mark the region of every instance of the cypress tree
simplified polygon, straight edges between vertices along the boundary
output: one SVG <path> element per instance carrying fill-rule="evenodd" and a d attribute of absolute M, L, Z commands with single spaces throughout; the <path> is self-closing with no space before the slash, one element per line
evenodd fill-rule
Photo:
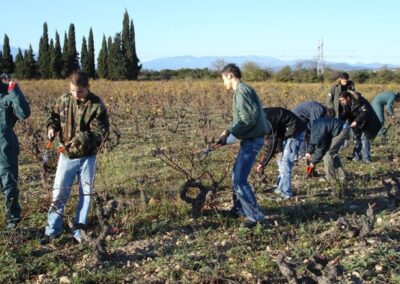
<path fill-rule="evenodd" d="M 118 80 L 122 80 L 127 79 L 126 74 L 127 76 L 127 71 L 125 61 L 125 57 L 122 51 L 122 45 L 121 34 L 117 33 L 114 38 L 114 40 L 110 46 L 109 45 L 108 62 L 109 70 L 109 74 L 108 78 L 115 81 Z"/>
<path fill-rule="evenodd" d="M 81 54 L 81 67 L 82 71 L 84 71 L 87 75 L 89 72 L 89 64 L 88 51 L 87 46 L 86 39 L 83 35 L 82 43 Z"/>
<path fill-rule="evenodd" d="M 69 30 L 68 33 L 68 64 L 71 71 L 79 70 L 79 54 L 77 51 L 76 47 L 75 30 L 74 24 L 70 24 Z"/>
<path fill-rule="evenodd" d="M 60 42 L 60 38 L 58 33 L 56 30 L 55 38 L 55 42 L 54 47 L 51 53 L 51 77 L 55 79 L 58 79 L 62 77 L 62 69 L 63 65 L 61 47 Z"/>
<path fill-rule="evenodd" d="M 131 20 L 130 29 L 130 34 L 131 50 L 132 57 L 131 60 L 131 64 L 128 71 L 131 77 L 131 79 L 136 80 L 137 80 L 139 74 L 141 69 L 142 69 L 142 64 L 139 64 L 140 61 L 138 57 L 137 56 L 136 49 L 135 36 L 135 32 L 133 22 L 133 20 Z"/>
<path fill-rule="evenodd" d="M 28 51 L 25 51 L 24 61 L 26 74 L 26 79 L 32 79 L 37 77 L 38 69 L 37 63 L 34 57 L 32 46 L 30 45 Z"/>
<path fill-rule="evenodd" d="M 105 35 L 103 34 L 102 46 L 99 52 L 98 58 L 97 61 L 97 71 L 99 78 L 106 79 L 108 78 L 108 51 L 106 39 Z"/>
<path fill-rule="evenodd" d="M 15 77 L 19 79 L 25 79 L 26 73 L 24 61 L 24 58 L 22 52 L 20 48 L 18 48 L 18 52 L 15 59 L 15 69 L 13 75 Z"/>
<path fill-rule="evenodd" d="M 94 41 L 92 28 L 90 28 L 88 40 L 88 58 L 89 70 L 88 74 L 89 78 L 91 78 L 95 79 L 96 75 L 95 64 L 95 54 Z"/>
<path fill-rule="evenodd" d="M 48 31 L 47 23 L 45 22 L 43 25 L 43 34 L 41 38 L 40 39 L 39 45 L 38 62 L 39 73 L 41 77 L 41 78 L 45 79 L 50 78 L 51 74 L 50 73 L 50 66 L 51 56 L 49 48 L 49 44 Z"/>
<path fill-rule="evenodd" d="M 67 65 L 68 59 L 68 37 L 66 31 L 64 34 L 64 39 L 62 55 L 62 77 L 68 77 L 70 73 L 68 63 Z"/>
<path fill-rule="evenodd" d="M 10 45 L 8 36 L 5 33 L 3 47 L 2 60 L 3 70 L 1 70 L 9 73 L 13 73 L 15 68 L 15 63 L 14 65 L 13 57 L 11 53 Z"/>

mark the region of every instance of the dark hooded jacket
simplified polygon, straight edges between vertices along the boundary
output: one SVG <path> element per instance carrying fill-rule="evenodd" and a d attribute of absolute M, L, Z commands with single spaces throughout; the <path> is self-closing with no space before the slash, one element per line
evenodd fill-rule
<path fill-rule="evenodd" d="M 266 135 L 266 139 L 264 147 L 264 154 L 262 159 L 260 163 L 264 166 L 268 164 L 272 157 L 275 152 L 281 152 L 282 150 L 283 141 L 289 138 L 295 137 L 299 134 L 305 131 L 307 127 L 305 123 L 291 111 L 281 107 L 273 107 L 271 108 L 264 108 L 264 112 L 272 130 Z"/>

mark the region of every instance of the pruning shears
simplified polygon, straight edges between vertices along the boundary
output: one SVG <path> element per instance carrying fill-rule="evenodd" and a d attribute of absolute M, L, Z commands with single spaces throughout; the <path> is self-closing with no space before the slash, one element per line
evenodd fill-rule
<path fill-rule="evenodd" d="M 223 145 L 221 144 L 211 144 L 213 145 L 209 145 L 206 150 L 205 150 L 200 153 L 200 158 L 202 159 L 206 158 L 209 154 L 210 153 L 215 150 L 221 147 Z"/>

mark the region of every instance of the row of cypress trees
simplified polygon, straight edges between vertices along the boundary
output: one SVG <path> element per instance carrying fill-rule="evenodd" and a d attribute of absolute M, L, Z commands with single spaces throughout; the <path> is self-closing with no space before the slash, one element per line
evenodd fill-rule
<path fill-rule="evenodd" d="M 4 37 L 3 52 L 0 51 L 0 70 L 13 74 L 13 76 L 19 79 L 59 79 L 67 77 L 75 70 L 83 70 L 93 79 L 100 78 L 114 80 L 136 80 L 142 67 L 136 54 L 135 34 L 133 21 L 129 19 L 128 11 L 125 11 L 123 22 L 122 32 L 116 33 L 114 37 L 109 36 L 108 39 L 104 34 L 102 45 L 97 58 L 97 71 L 95 64 L 95 53 L 93 31 L 91 27 L 88 37 L 82 37 L 81 53 L 77 53 L 75 34 L 75 28 L 74 24 L 70 24 L 68 34 L 65 32 L 63 45 L 61 48 L 60 37 L 56 30 L 55 39 L 49 39 L 47 22 L 43 23 L 43 33 L 40 39 L 37 61 L 31 45 L 24 52 L 19 48 L 14 62 L 13 57 L 11 53 L 9 39 L 6 33 Z"/>

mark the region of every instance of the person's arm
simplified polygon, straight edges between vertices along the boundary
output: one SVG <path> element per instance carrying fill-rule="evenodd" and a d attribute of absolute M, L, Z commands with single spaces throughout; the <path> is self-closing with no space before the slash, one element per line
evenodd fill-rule
<path fill-rule="evenodd" d="M 276 147 L 277 149 L 277 144 L 278 142 L 276 138 L 276 133 L 272 133 L 272 135 L 270 135 L 266 136 L 265 141 L 263 148 L 263 155 L 259 163 L 259 165 L 263 168 L 265 168 L 268 164 L 272 158 L 275 152 Z"/>
<path fill-rule="evenodd" d="M 335 86 L 331 88 L 327 96 L 326 97 L 325 103 L 326 103 L 327 108 L 334 108 L 334 100 Z"/>
<path fill-rule="evenodd" d="M 17 84 L 16 82 L 10 81 L 8 88 L 8 94 L 10 99 L 12 103 L 13 112 L 17 118 L 22 120 L 27 118 L 31 115 L 31 110 L 29 104 L 26 99 L 24 95 Z"/>
<path fill-rule="evenodd" d="M 390 116 L 394 116 L 394 111 L 393 107 L 395 100 L 396 97 L 394 95 L 392 96 L 391 96 L 387 102 L 386 108 L 387 112 Z"/>
<path fill-rule="evenodd" d="M 60 98 L 59 98 L 51 109 L 50 116 L 47 120 L 46 123 L 47 132 L 50 132 L 48 131 L 53 130 L 53 135 L 61 130 L 60 113 L 60 107 L 62 103 L 62 99 Z M 49 139 L 53 139 L 55 137 L 53 136 L 54 137 L 49 137 Z"/>

